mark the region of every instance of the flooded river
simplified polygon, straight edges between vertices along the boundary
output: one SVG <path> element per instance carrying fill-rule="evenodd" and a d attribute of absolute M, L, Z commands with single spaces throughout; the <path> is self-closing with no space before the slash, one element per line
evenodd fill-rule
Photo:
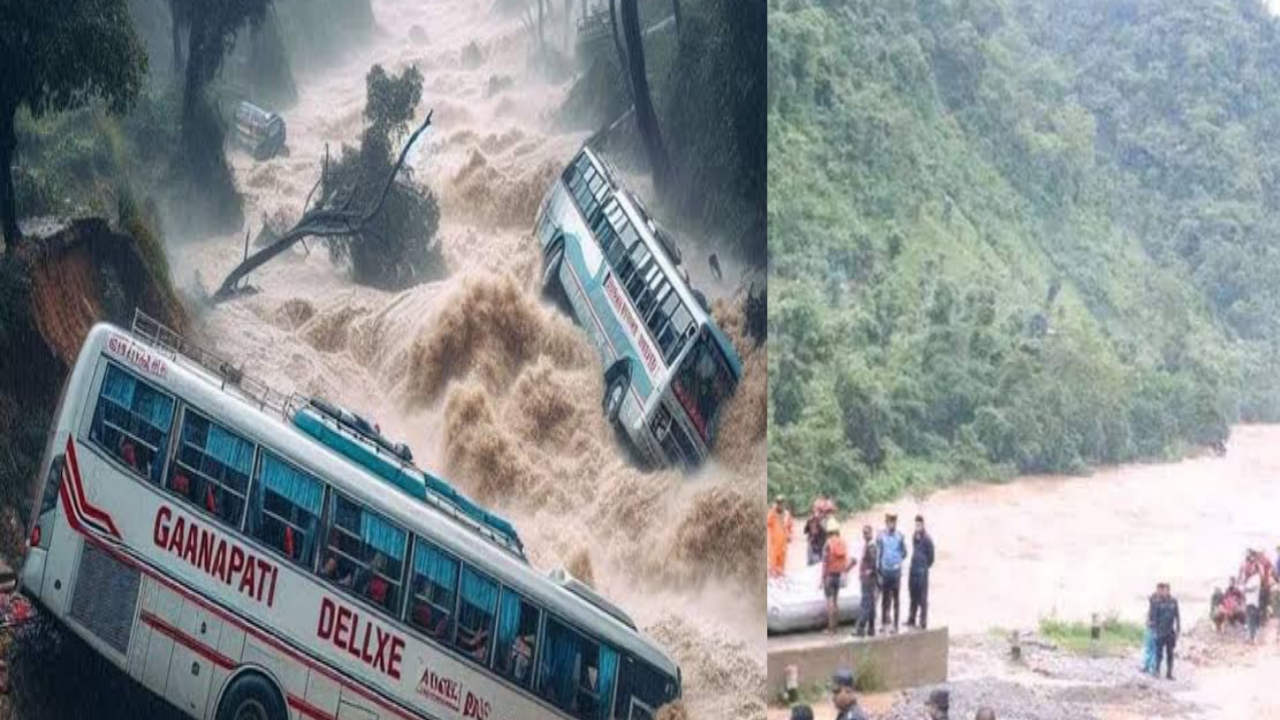
<path fill-rule="evenodd" d="M 1226 456 L 1102 469 L 1087 477 L 1024 477 L 1001 485 L 969 484 L 873 508 L 844 522 L 844 536 L 858 538 L 863 523 L 881 528 L 885 511 L 896 511 L 908 536 L 913 516 L 923 513 L 936 542 L 937 556 L 931 583 L 931 624 L 949 626 L 953 635 L 985 633 L 993 628 L 1035 628 L 1043 617 L 1087 621 L 1093 613 L 1142 623 L 1148 597 L 1158 581 L 1170 581 L 1188 628 L 1206 617 L 1211 592 L 1239 568 L 1246 547 L 1274 549 L 1280 540 L 1280 426 L 1239 426 L 1233 429 Z M 1212 667 L 1192 669 L 1192 689 L 1178 696 L 1199 706 L 1198 717 L 1226 720 L 1272 716 L 1280 707 L 1280 686 L 1273 681 L 1280 669 L 1280 645 L 1274 641 L 1274 625 L 1267 630 L 1267 645 Z M 804 562 L 802 545 L 795 543 L 787 560 L 791 568 Z M 904 622 L 908 599 L 904 581 L 902 609 Z M 966 668 L 953 668 L 952 676 L 965 675 Z"/>
<path fill-rule="evenodd" d="M 289 126 L 289 155 L 258 164 L 240 153 L 232 158 L 253 235 L 264 216 L 282 212 L 292 223 L 317 176 L 325 149 L 359 141 L 365 97 L 365 75 L 375 61 L 394 73 L 414 63 L 425 77 L 418 117 L 433 109 L 434 124 L 409 157 L 415 178 L 433 188 L 441 203 L 440 237 L 450 277 L 395 293 L 355 286 L 315 241 L 273 261 L 248 278 L 259 291 L 204 311 L 196 323 L 204 340 L 280 391 L 323 395 L 376 418 L 388 436 L 409 442 L 419 462 L 515 520 L 535 567 L 546 570 L 565 564 L 623 606 L 682 665 L 688 717 L 707 719 L 764 717 L 763 593 L 764 353 L 744 358 L 745 377 L 721 431 L 724 456 L 690 479 L 676 472 L 642 473 L 631 467 L 602 418 L 600 364 L 582 333 L 537 294 L 540 253 L 530 233 L 537 202 L 586 137 L 582 132 L 560 130 L 551 117 L 569 91 L 568 79 L 549 79 L 530 63 L 533 43 L 520 18 L 495 15 L 489 2 L 470 0 L 374 0 L 379 38 L 335 67 L 300 76 L 298 104 L 281 112 Z M 177 281 L 215 287 L 243 254 L 244 233 L 173 245 L 171 253 Z M 701 286 L 708 296 L 725 298 L 736 290 L 726 282 Z"/>

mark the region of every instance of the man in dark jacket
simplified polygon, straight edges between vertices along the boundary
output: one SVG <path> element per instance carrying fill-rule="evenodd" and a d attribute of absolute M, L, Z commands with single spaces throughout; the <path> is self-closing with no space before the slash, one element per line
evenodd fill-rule
<path fill-rule="evenodd" d="M 926 530 L 924 520 L 920 514 L 915 517 L 915 530 L 912 540 L 912 554 L 909 567 L 909 610 L 908 627 L 916 627 L 917 612 L 919 614 L 919 629 L 927 629 L 929 571 L 934 561 L 934 545 L 932 539 Z"/>
<path fill-rule="evenodd" d="M 871 525 L 864 525 L 862 532 L 864 542 L 859 579 L 861 596 L 856 635 L 862 637 L 875 637 L 876 599 L 878 588 L 878 550 Z"/>
<path fill-rule="evenodd" d="M 1148 624 L 1156 638 L 1156 673 L 1158 677 L 1162 658 L 1166 666 L 1166 677 L 1170 680 L 1174 679 L 1173 673 L 1174 653 L 1177 637 L 1181 633 L 1179 605 L 1171 594 L 1169 583 L 1163 582 L 1158 584 L 1156 594 L 1151 598 L 1148 616 Z"/>
<path fill-rule="evenodd" d="M 821 562 L 827 538 L 825 528 L 826 515 L 819 512 L 812 512 L 806 522 L 804 532 L 807 538 L 807 564 L 811 566 Z"/>
<path fill-rule="evenodd" d="M 836 720 L 869 720 L 858 705 L 855 693 L 855 678 L 851 669 L 839 669 L 832 677 L 832 700 L 837 712 Z"/>

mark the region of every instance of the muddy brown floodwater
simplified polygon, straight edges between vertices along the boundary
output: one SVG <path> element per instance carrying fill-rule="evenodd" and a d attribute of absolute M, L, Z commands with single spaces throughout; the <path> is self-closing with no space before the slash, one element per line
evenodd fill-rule
<path fill-rule="evenodd" d="M 721 457 L 690 478 L 675 472 L 640 473 L 628 463 L 602 418 L 600 362 L 578 328 L 539 297 L 536 287 L 540 256 L 531 232 L 537 202 L 586 137 L 582 132 L 558 130 L 550 118 L 569 90 L 569 81 L 548 79 L 530 66 L 531 41 L 519 18 L 493 15 L 488 0 L 374 0 L 378 40 L 334 67 L 299 77 L 299 103 L 281 112 L 289 125 L 289 155 L 258 164 L 238 153 L 232 160 L 253 235 L 263 215 L 284 214 L 292 223 L 317 176 L 326 142 L 333 152 L 360 137 L 367 70 L 376 61 L 392 72 L 415 63 L 425 78 L 420 114 L 434 109 L 434 124 L 409 157 L 413 173 L 436 191 L 442 207 L 440 237 L 450 277 L 394 293 L 355 286 L 314 242 L 265 265 L 248 279 L 260 291 L 200 312 L 196 324 L 204 340 L 280 391 L 323 395 L 376 418 L 388 436 L 410 443 L 419 462 L 515 520 L 534 565 L 543 571 L 565 564 L 623 606 L 683 667 L 686 717 L 696 720 L 764 717 L 763 538 L 765 451 L 765 350 L 744 356 L 744 379 L 723 424 Z M 178 283 L 215 287 L 242 256 L 244 234 L 175 243 L 169 252 Z M 721 322 L 736 340 L 741 321 L 725 301 L 738 290 L 727 281 L 699 286 L 718 302 Z"/>
<path fill-rule="evenodd" d="M 949 626 L 953 635 L 985 633 L 993 628 L 1035 628 L 1043 617 L 1087 621 L 1093 613 L 1142 623 L 1148 596 L 1158 581 L 1168 581 L 1179 600 L 1187 627 L 1206 616 L 1210 594 L 1238 569 L 1246 547 L 1265 548 L 1273 555 L 1280 538 L 1280 426 L 1236 426 L 1224 457 L 1201 457 L 1174 463 L 1131 465 L 1099 470 L 1087 477 L 1027 476 L 1005 484 L 970 484 L 880 506 L 850 518 L 843 524 L 845 536 L 859 538 L 862 524 L 880 528 L 885 510 L 896 511 L 906 535 L 915 514 L 924 514 L 938 550 L 931 583 L 931 624 Z M 1272 644 L 1227 663 L 1199 669 L 1185 698 L 1201 707 L 1205 718 L 1223 719 L 1277 716 L 1259 709 L 1280 710 L 1280 645 Z M 794 543 L 787 560 L 791 568 L 804 563 L 803 546 Z M 907 594 L 904 586 L 902 599 L 905 622 Z"/>

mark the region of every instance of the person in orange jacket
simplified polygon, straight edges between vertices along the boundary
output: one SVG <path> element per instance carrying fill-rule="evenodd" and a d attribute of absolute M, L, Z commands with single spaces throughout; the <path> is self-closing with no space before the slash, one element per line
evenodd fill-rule
<path fill-rule="evenodd" d="M 840 536 L 840 525 L 834 517 L 829 517 L 827 521 L 826 533 L 827 537 L 823 555 L 822 587 L 827 603 L 828 625 L 827 634 L 835 634 L 838 623 L 838 596 L 846 574 L 857 564 L 857 560 L 851 557 L 847 545 Z"/>
<path fill-rule="evenodd" d="M 790 518 L 784 506 L 784 500 L 783 496 L 777 496 L 775 501 L 767 516 L 768 548 L 768 577 L 782 577 L 785 573 L 785 563 L 790 534 Z"/>

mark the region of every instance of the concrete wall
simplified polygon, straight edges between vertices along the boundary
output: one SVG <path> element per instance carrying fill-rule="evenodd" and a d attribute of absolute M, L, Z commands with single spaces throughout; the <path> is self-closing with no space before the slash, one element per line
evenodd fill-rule
<path fill-rule="evenodd" d="M 843 667 L 852 667 L 859 676 L 865 670 L 878 676 L 880 689 L 888 690 L 944 683 L 947 679 L 949 635 L 945 628 L 865 639 L 840 636 L 835 638 L 813 634 L 770 639 L 768 644 L 767 677 L 769 697 L 775 697 L 785 691 L 786 666 L 794 665 L 798 668 L 800 688 L 805 688 L 820 684 L 825 687 L 836 670 Z"/>

